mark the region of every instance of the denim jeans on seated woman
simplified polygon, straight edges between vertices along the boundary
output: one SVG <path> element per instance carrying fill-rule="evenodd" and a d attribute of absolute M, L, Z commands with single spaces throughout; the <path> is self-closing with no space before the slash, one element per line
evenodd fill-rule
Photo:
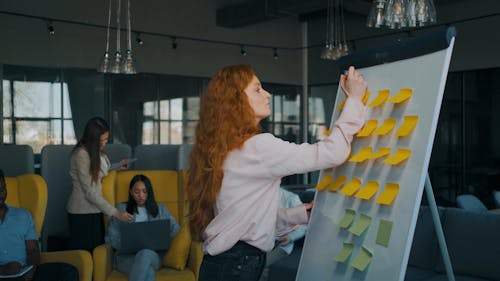
<path fill-rule="evenodd" d="M 154 281 L 155 279 L 156 272 L 161 266 L 160 255 L 156 252 L 152 250 L 146 249 L 142 249 L 135 254 L 119 255 L 115 256 L 115 268 L 119 271 L 123 273 L 128 275 L 129 280 L 138 281 Z"/>
<path fill-rule="evenodd" d="M 204 256 L 200 270 L 199 277 L 199 281 L 258 281 L 265 265 L 266 254 L 259 249 L 240 241 L 227 251 L 215 256 L 207 255 Z"/>

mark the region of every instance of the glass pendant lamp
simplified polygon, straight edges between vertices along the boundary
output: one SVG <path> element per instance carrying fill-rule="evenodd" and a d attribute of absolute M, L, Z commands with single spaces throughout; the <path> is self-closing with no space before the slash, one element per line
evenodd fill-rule
<path fill-rule="evenodd" d="M 109 44 L 110 28 L 111 16 L 112 0 L 109 0 L 108 15 L 107 29 L 106 38 L 106 47 L 104 55 L 100 62 L 98 69 L 98 72 L 107 73 L 110 71 L 110 65 Z"/>

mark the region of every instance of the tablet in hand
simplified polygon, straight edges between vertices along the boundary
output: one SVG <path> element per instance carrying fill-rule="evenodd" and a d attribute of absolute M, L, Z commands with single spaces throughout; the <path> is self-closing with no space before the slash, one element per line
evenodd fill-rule
<path fill-rule="evenodd" d="M 122 161 L 111 164 L 111 167 L 110 165 L 109 170 L 114 170 L 120 168 L 122 166 L 130 164 L 138 160 L 138 158 L 127 158 L 129 159 L 122 160 Z"/>

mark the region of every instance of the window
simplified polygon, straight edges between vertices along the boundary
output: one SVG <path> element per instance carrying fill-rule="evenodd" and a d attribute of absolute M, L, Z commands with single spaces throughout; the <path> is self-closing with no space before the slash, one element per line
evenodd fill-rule
<path fill-rule="evenodd" d="M 197 121 L 199 108 L 199 97 L 189 97 L 185 98 L 178 98 L 155 101 L 144 102 L 143 107 L 142 143 L 143 144 L 172 144 L 193 143 L 194 139 L 194 133 Z"/>
<path fill-rule="evenodd" d="M 275 135 L 280 137 L 285 140 L 292 142 L 297 142 L 300 132 L 300 95 L 290 95 L 276 94 L 272 96 L 272 114 L 270 119 L 272 123 L 273 131 Z"/>
<path fill-rule="evenodd" d="M 331 85 L 312 86 L 310 89 L 309 104 L 309 142 L 315 142 L 323 139 L 326 137 L 325 132 L 329 128 L 334 107 L 336 99 L 336 95 L 338 87 L 335 83 Z"/>
<path fill-rule="evenodd" d="M 322 98 L 318 97 L 309 97 L 309 110 L 308 108 L 309 115 L 309 137 L 314 143 L 314 141 L 323 139 L 325 136 L 324 132 L 328 129 L 327 127 L 325 113 L 324 102 Z"/>
<path fill-rule="evenodd" d="M 40 153 L 43 146 L 50 144 L 75 144 L 76 140 L 73 125 L 67 84 L 62 82 L 19 81 L 17 80 L 3 80 L 3 139 L 4 143 L 17 144 L 25 144 L 30 145 L 35 153 Z"/>

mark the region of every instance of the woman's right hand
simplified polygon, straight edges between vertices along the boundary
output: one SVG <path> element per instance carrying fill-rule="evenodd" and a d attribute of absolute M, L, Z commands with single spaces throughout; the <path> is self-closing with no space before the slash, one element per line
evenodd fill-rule
<path fill-rule="evenodd" d="M 367 89 L 367 83 L 359 72 L 355 70 L 354 66 L 350 66 L 347 75 L 341 75 L 340 82 L 341 87 L 346 95 L 349 97 L 361 100 L 364 96 Z"/>
<path fill-rule="evenodd" d="M 132 215 L 125 211 L 118 211 L 113 215 L 120 220 L 125 222 L 129 222 L 133 220 L 134 219 L 133 215 Z"/>

